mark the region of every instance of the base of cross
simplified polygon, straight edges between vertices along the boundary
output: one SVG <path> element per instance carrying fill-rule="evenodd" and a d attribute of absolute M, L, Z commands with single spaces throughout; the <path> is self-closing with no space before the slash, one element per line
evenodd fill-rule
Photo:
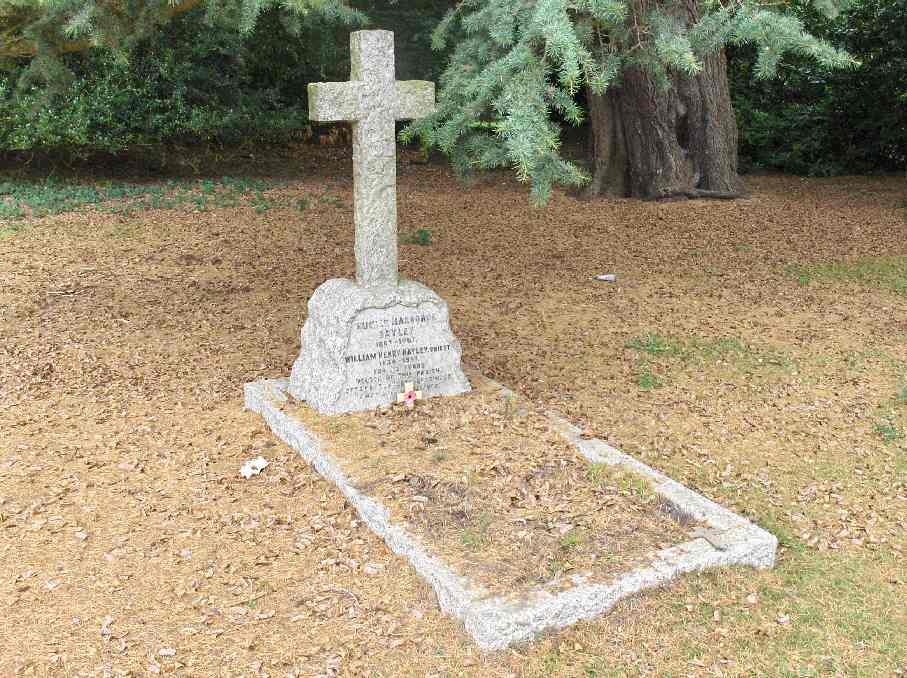
<path fill-rule="evenodd" d="M 447 304 L 429 288 L 416 282 L 403 280 L 397 285 L 361 286 L 349 279 L 331 279 L 322 284 L 311 297 L 308 306 L 309 313 L 302 332 L 302 348 L 291 374 L 289 390 L 294 397 L 305 402 L 322 414 L 335 414 L 373 409 L 394 403 L 405 385 L 412 384 L 425 398 L 469 392 L 471 386 L 461 367 L 462 347 L 450 329 Z"/>

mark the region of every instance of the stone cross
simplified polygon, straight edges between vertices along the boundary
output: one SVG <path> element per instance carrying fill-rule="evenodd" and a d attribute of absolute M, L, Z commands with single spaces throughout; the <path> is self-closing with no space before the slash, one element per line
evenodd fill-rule
<path fill-rule="evenodd" d="M 424 81 L 395 81 L 394 37 L 392 32 L 375 30 L 351 33 L 351 82 L 312 83 L 308 85 L 309 117 L 316 121 L 352 121 L 353 131 L 356 278 L 358 284 L 364 287 L 382 285 L 397 286 L 398 280 L 395 120 L 424 117 L 435 110 L 435 83 Z"/>

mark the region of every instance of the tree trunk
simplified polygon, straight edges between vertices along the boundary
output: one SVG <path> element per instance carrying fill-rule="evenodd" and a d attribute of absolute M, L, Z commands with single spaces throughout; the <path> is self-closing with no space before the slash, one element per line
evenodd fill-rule
<path fill-rule="evenodd" d="M 590 197 L 605 195 L 611 197 L 625 197 L 628 183 L 628 159 L 622 120 L 614 98 L 606 95 L 594 95 L 590 92 L 588 98 L 588 102 L 591 136 L 591 158 L 593 166 L 592 181 L 586 191 Z"/>
<path fill-rule="evenodd" d="M 672 88 L 665 90 L 643 68 L 631 67 L 624 71 L 620 86 L 608 89 L 604 95 L 588 94 L 589 119 L 592 132 L 592 155 L 593 179 L 586 192 L 589 197 L 602 195 L 636 197 L 653 200 L 689 197 L 732 198 L 739 196 L 740 184 L 737 174 L 737 129 L 728 86 L 726 57 L 722 52 L 704 59 L 702 71 L 696 77 L 672 76 Z M 695 19 L 694 8 L 688 6 L 683 9 L 689 24 Z"/>

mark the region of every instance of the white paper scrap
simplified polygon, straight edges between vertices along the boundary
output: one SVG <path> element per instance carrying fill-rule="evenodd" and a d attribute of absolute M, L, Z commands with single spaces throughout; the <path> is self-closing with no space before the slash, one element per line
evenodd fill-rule
<path fill-rule="evenodd" d="M 240 472 L 241 476 L 246 479 L 253 477 L 251 476 L 259 475 L 270 463 L 263 457 L 260 456 L 248 461 L 241 467 Z"/>

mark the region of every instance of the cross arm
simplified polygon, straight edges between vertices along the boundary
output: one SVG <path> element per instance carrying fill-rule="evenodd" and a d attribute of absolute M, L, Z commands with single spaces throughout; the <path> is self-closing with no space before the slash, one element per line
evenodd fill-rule
<path fill-rule="evenodd" d="M 348 121 L 359 119 L 363 113 L 360 99 L 359 82 L 344 82 L 308 83 L 308 96 L 309 118 L 314 121 L 323 122 Z"/>
<path fill-rule="evenodd" d="M 424 117 L 436 111 L 435 102 L 435 83 L 427 81 L 411 80 L 409 81 L 398 81 L 394 83 L 394 92 L 395 98 L 394 115 L 396 119 L 414 119 Z"/>

